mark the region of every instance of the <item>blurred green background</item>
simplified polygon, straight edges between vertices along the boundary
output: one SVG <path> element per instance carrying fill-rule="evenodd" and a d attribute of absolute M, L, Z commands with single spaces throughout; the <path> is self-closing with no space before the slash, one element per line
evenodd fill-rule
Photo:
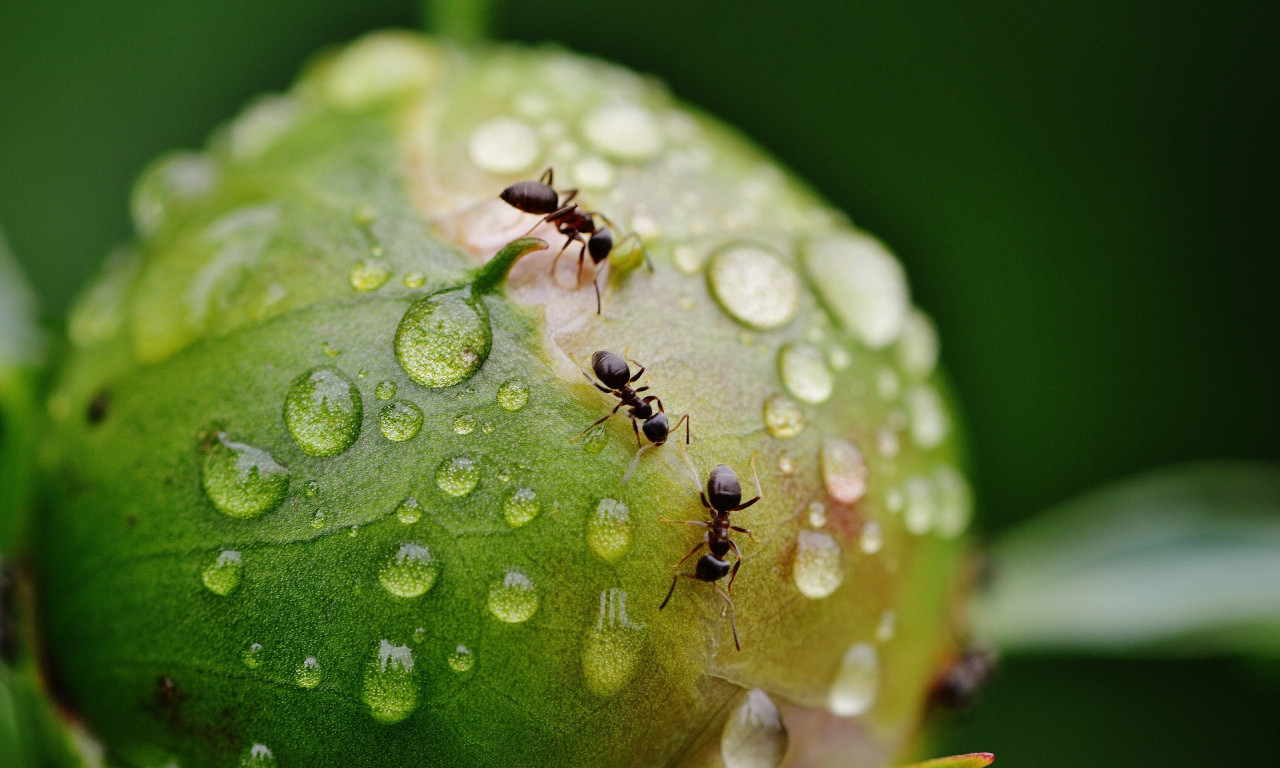
<path fill-rule="evenodd" d="M 740 127 L 894 248 L 906 264 L 918 302 L 938 319 L 944 353 L 971 422 L 983 529 L 993 534 L 1059 500 L 1146 468 L 1199 457 L 1279 460 L 1280 276 L 1274 229 L 1280 195 L 1280 143 L 1276 142 L 1280 5 L 1089 0 L 1066 8 L 1018 3 L 776 2 L 765 0 L 603 4 L 566 0 L 556 3 L 507 3 L 497 27 L 501 39 L 553 42 L 658 75 L 679 95 Z M 258 92 L 284 89 L 310 54 L 374 28 L 418 25 L 418 4 L 403 0 L 182 3 L 160 0 L 107 3 L 6 2 L 0 3 L 0 224 L 43 298 L 48 317 L 56 318 L 108 248 L 129 236 L 127 193 L 144 163 L 165 149 L 195 146 Z M 1012 658 L 978 709 L 947 733 L 937 750 L 992 749 L 1006 766 L 1236 766 L 1274 764 L 1267 737 L 1280 719 L 1280 676 L 1225 659 L 1185 662 Z"/>

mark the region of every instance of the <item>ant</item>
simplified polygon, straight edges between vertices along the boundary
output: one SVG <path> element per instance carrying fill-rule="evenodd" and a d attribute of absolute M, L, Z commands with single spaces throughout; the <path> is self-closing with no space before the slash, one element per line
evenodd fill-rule
<path fill-rule="evenodd" d="M 934 709 L 945 709 L 955 711 L 963 711 L 972 707 L 984 687 L 996 670 L 998 663 L 997 655 L 993 649 L 979 645 L 970 645 L 964 649 L 959 659 L 955 660 L 933 683 L 929 693 L 929 706 Z"/>
<path fill-rule="evenodd" d="M 706 528 L 704 538 L 672 568 L 677 569 L 705 546 L 710 552 L 698 558 L 694 574 L 675 573 L 671 586 L 659 609 L 663 610 L 670 600 L 680 578 L 709 582 L 726 604 L 736 649 L 741 652 L 734 616 L 734 605 L 731 598 L 732 586 L 743 559 L 739 548 L 730 538 L 730 531 L 746 534 L 755 543 L 755 538 L 750 530 L 730 524 L 730 513 L 744 510 L 763 498 L 753 455 L 750 462 L 757 496 L 742 503 L 742 488 L 737 476 L 728 465 L 720 464 L 713 468 L 708 476 L 705 492 L 701 489 L 696 469 L 684 448 L 677 443 L 686 461 L 703 505 L 710 512 L 711 522 L 674 520 L 659 516 L 661 521 Z M 729 580 L 725 590 L 715 583 L 727 575 Z M 731 550 L 737 560 L 731 565 L 726 558 Z"/>
<path fill-rule="evenodd" d="M 635 374 L 631 373 L 627 360 L 613 352 L 601 350 L 592 354 L 591 362 L 595 380 L 583 370 L 583 375 L 599 390 L 618 398 L 619 402 L 610 412 L 587 427 L 574 438 L 575 442 L 590 430 L 615 415 L 623 406 L 627 406 L 639 448 L 630 468 L 624 477 L 623 483 L 627 482 L 635 470 L 643 453 L 651 448 L 663 445 L 671 432 L 677 431 L 682 422 L 686 427 L 686 443 L 690 441 L 689 420 L 688 414 L 681 416 L 674 426 L 670 425 L 660 398 L 654 395 L 641 397 L 639 393 L 649 390 L 648 385 L 632 389 L 631 384 L 636 383 L 646 370 L 644 366 L 634 361 L 638 368 Z M 650 445 L 642 445 L 640 435 L 642 430 Z"/>
<path fill-rule="evenodd" d="M 612 223 L 604 214 L 586 209 L 572 201 L 578 196 L 578 189 L 572 189 L 562 194 L 554 188 L 553 168 L 547 168 L 538 180 L 519 181 L 505 188 L 499 196 L 506 203 L 523 212 L 543 216 L 530 231 L 543 223 L 552 223 L 559 233 L 566 236 L 564 244 L 552 261 L 551 272 L 555 274 L 556 265 L 567 248 L 574 242 L 579 243 L 578 280 L 580 285 L 585 258 L 588 254 L 597 270 L 593 282 L 597 303 L 597 314 L 601 314 L 601 299 L 599 283 L 599 266 L 613 251 L 615 244 L 611 229 Z M 651 271 L 653 267 L 641 243 L 641 251 Z M 634 238 L 639 243 L 639 236 L 631 232 L 620 243 Z M 605 225 L 597 225 L 596 218 L 601 219 Z"/>

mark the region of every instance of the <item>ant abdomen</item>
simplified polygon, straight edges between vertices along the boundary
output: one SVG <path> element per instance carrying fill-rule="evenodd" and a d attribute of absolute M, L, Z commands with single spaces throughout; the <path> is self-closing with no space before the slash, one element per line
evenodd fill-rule
<path fill-rule="evenodd" d="M 505 202 L 523 212 L 540 215 L 551 214 L 560 208 L 560 195 L 553 187 L 546 183 L 539 181 L 519 181 L 505 188 L 500 194 L 500 198 Z"/>
<path fill-rule="evenodd" d="M 695 575 L 697 579 L 708 582 L 718 581 L 730 573 L 731 565 L 728 561 L 716 557 L 709 553 L 700 557 L 696 564 Z"/>
<path fill-rule="evenodd" d="M 593 371 L 601 383 L 613 390 L 619 390 L 628 384 L 631 374 L 627 362 L 620 356 L 615 353 L 605 350 L 594 352 L 591 359 Z"/>

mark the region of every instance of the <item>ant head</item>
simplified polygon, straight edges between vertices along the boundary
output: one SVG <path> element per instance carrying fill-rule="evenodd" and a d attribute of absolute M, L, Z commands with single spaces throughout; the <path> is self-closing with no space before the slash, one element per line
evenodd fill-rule
<path fill-rule="evenodd" d="M 501 199 L 508 204 L 524 212 L 543 215 L 556 211 L 559 207 L 559 195 L 553 187 L 543 181 L 521 181 L 513 184 L 504 189 L 500 195 Z"/>
<path fill-rule="evenodd" d="M 588 251 L 594 263 L 598 264 L 606 259 L 610 254 L 613 248 L 614 243 L 612 234 L 610 230 L 607 226 L 602 226 L 591 236 L 588 242 Z"/>
<path fill-rule="evenodd" d="M 719 512 L 725 512 L 739 505 L 742 497 L 742 491 L 740 483 L 734 471 L 728 466 L 724 464 L 719 464 L 711 470 L 707 483 L 707 497 L 712 508 Z"/>
<path fill-rule="evenodd" d="M 629 366 L 621 356 L 605 350 L 594 352 L 591 359 L 592 368 L 599 381 L 611 389 L 617 390 L 627 385 L 630 378 Z"/>
<path fill-rule="evenodd" d="M 669 432 L 669 424 L 665 413 L 660 412 L 646 418 L 643 424 L 642 430 L 646 438 L 652 443 L 656 445 L 661 445 L 667 440 Z"/>

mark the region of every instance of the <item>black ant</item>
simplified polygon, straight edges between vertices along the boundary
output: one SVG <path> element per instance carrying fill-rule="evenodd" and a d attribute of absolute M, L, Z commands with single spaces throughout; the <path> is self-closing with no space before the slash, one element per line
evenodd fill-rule
<path fill-rule="evenodd" d="M 583 375 L 599 390 L 618 398 L 619 402 L 610 412 L 587 427 L 574 438 L 575 442 L 593 428 L 615 415 L 623 406 L 627 406 L 639 448 L 630 468 L 622 481 L 627 482 L 637 466 L 640 458 L 647 449 L 664 445 L 672 431 L 677 431 L 682 422 L 686 427 L 686 443 L 690 441 L 689 420 L 688 414 L 681 416 L 674 426 L 670 425 L 660 398 L 654 395 L 642 397 L 638 394 L 649 389 L 648 385 L 632 389 L 630 385 L 638 381 L 645 371 L 645 366 L 635 363 L 639 369 L 632 375 L 627 360 L 615 353 L 602 350 L 594 352 L 591 359 L 592 368 L 598 382 L 583 370 Z M 640 435 L 642 430 L 650 445 L 642 445 Z"/>
<path fill-rule="evenodd" d="M 959 659 L 953 662 L 933 683 L 929 693 L 929 706 L 933 709 L 945 709 L 955 711 L 963 711 L 972 707 L 984 687 L 996 670 L 998 660 L 994 650 L 980 645 L 970 645 L 964 649 Z"/>
<path fill-rule="evenodd" d="M 553 276 L 559 260 L 571 243 L 577 242 L 580 247 L 578 262 L 578 282 L 580 285 L 585 258 L 588 254 L 597 270 L 593 282 L 597 303 L 597 314 L 601 313 L 601 300 L 599 282 L 599 265 L 609 257 L 615 245 L 611 229 L 612 223 L 604 214 L 586 209 L 572 201 L 579 195 L 577 188 L 561 194 L 553 186 L 553 168 L 547 168 L 537 181 L 528 180 L 517 182 L 505 188 L 499 196 L 506 203 L 523 212 L 543 216 L 530 231 L 545 222 L 552 223 L 559 232 L 566 237 L 564 244 L 552 261 L 551 270 Z M 651 271 L 653 267 L 641 243 L 641 251 Z M 630 233 L 620 243 L 634 238 L 639 243 L 638 235 Z M 605 224 L 596 224 L 597 217 Z"/>
<path fill-rule="evenodd" d="M 734 617 L 734 606 L 731 596 L 732 586 L 743 559 L 738 546 L 730 540 L 730 531 L 746 534 L 755 543 L 755 536 L 747 529 L 730 524 L 730 513 L 744 510 L 762 499 L 762 495 L 753 453 L 750 463 L 757 495 L 742 503 L 742 488 L 737 476 L 728 465 L 720 464 L 713 468 L 708 476 L 705 492 L 701 490 L 697 471 L 687 453 L 677 442 L 686 461 L 703 505 L 710 512 L 711 522 L 671 520 L 660 516 L 661 521 L 689 525 L 706 529 L 703 540 L 673 566 L 675 570 L 705 546 L 710 552 L 698 558 L 694 574 L 676 573 L 669 590 L 658 610 L 663 610 L 673 595 L 676 585 L 681 578 L 693 579 L 710 583 L 726 604 L 736 649 L 741 650 Z M 725 590 L 715 583 L 727 575 L 729 580 Z M 731 565 L 726 558 L 731 550 L 737 560 Z"/>

